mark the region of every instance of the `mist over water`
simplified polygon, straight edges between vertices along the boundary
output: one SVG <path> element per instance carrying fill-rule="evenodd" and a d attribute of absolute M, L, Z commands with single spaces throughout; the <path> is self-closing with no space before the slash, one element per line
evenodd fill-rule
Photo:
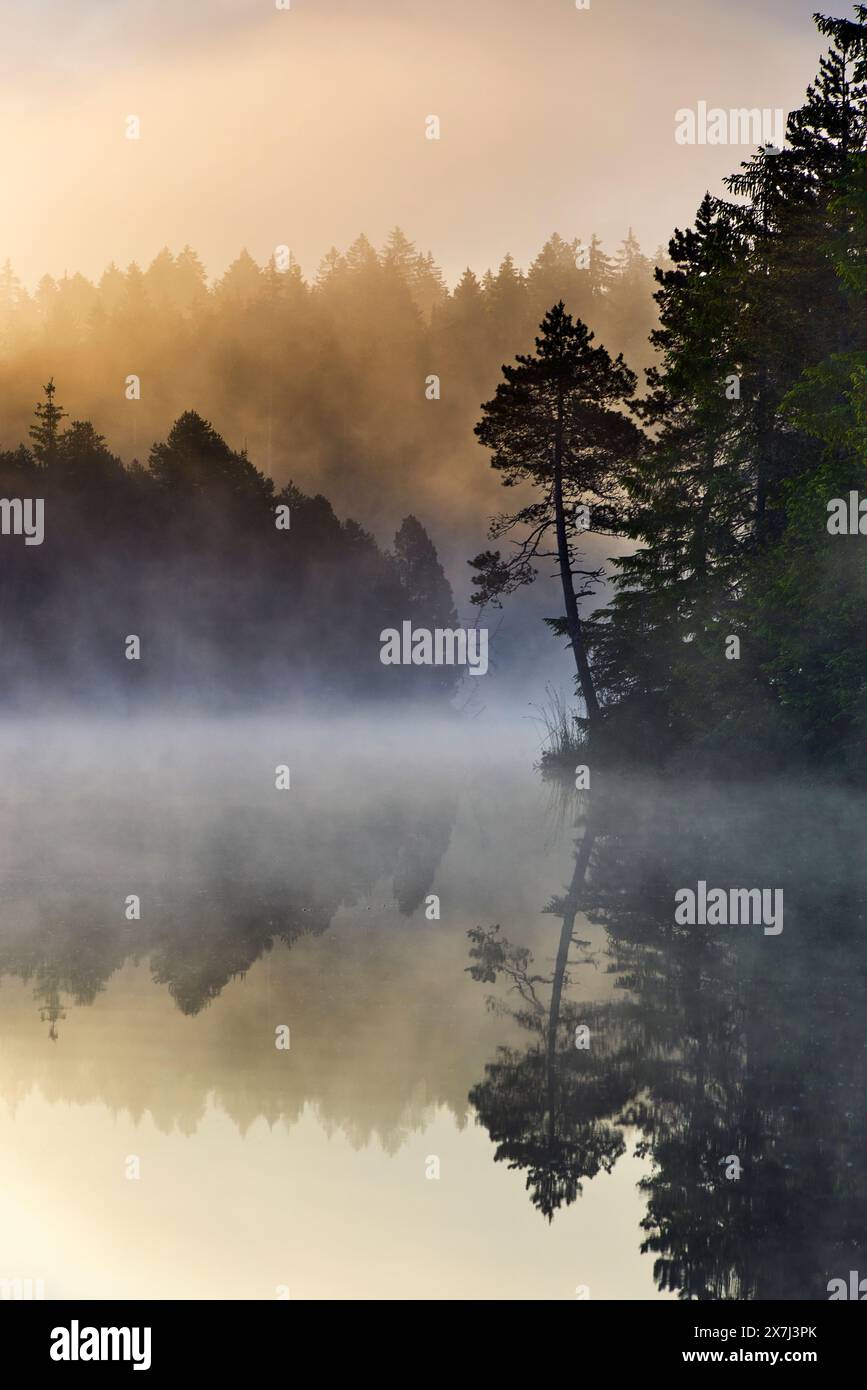
<path fill-rule="evenodd" d="M 0 288 L 0 1302 L 42 1302 L 13 1323 L 13 1350 L 49 1359 L 220 1370 L 286 1357 L 287 1319 L 254 1306 L 287 1300 L 593 1301 L 596 1342 L 611 1301 L 617 1364 L 800 1362 L 842 1357 L 839 1317 L 816 1303 L 867 1300 L 867 270 L 867 0 L 826 16 L 802 0 L 578 0 L 400 0 L 228 0 L 186 9 L 165 0 L 43 0 L 3 24 L 5 218 Z"/>
<path fill-rule="evenodd" d="M 596 774 L 589 796 L 538 774 L 539 729 L 514 711 L 438 718 L 402 711 L 376 718 L 264 717 L 258 720 L 5 721 L 0 732 L 3 789 L 0 936 L 0 1085 L 4 1192 L 4 1267 L 46 1280 L 46 1296 L 269 1298 L 283 1284 L 297 1297 L 571 1297 L 585 1284 L 595 1297 L 823 1297 L 827 1280 L 864 1260 L 866 1051 L 859 1030 L 866 992 L 863 797 L 805 782 L 734 785 Z M 697 885 L 784 890 L 784 930 L 774 938 L 757 926 L 676 927 L 674 893 Z M 275 789 L 277 765 L 291 767 L 290 790 Z M 127 895 L 140 897 L 140 920 L 126 919 Z M 725 1178 L 723 1160 L 737 1155 L 741 1178 Z M 290 1028 L 289 1049 L 274 1046 L 277 1028 Z M 126 1177 L 128 1157 L 139 1158 L 141 1178 Z"/>

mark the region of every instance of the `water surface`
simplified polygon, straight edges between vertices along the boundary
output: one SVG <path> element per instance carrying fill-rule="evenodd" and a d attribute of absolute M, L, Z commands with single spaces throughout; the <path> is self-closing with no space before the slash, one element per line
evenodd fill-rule
<path fill-rule="evenodd" d="M 595 776 L 589 797 L 545 782 L 534 768 L 539 742 L 529 721 L 494 726 L 474 721 L 366 720 L 5 725 L 0 742 L 3 785 L 0 936 L 0 1277 L 42 1279 L 46 1298 L 825 1298 L 828 1279 L 867 1265 L 864 1174 L 865 1092 L 864 805 L 849 792 L 790 783 L 744 788 Z M 785 890 L 785 930 L 774 938 L 757 927 L 676 927 L 674 892 L 698 882 Z M 276 765 L 291 766 L 291 790 L 275 790 Z M 128 895 L 140 897 L 141 920 L 126 920 Z M 289 1028 L 289 1049 L 275 1046 L 278 1028 Z"/>

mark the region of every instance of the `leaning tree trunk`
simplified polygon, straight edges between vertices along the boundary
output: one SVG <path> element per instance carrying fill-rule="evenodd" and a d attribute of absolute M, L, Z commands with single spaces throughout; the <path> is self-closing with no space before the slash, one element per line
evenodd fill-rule
<path fill-rule="evenodd" d="M 596 832 L 589 817 L 580 848 L 577 854 L 572 880 L 563 907 L 563 923 L 559 942 L 553 981 L 547 1033 L 546 1066 L 546 1087 L 548 1118 L 548 1139 L 552 1150 L 556 1135 L 557 1089 L 556 1048 L 564 984 L 581 890 L 585 883 L 589 869 L 590 858 L 596 838 Z"/>
<path fill-rule="evenodd" d="M 600 720 L 600 710 L 585 645 L 573 583 L 570 552 L 567 537 L 563 499 L 562 474 L 563 440 L 563 408 L 562 389 L 558 393 L 554 464 L 554 496 L 556 531 L 559 565 L 564 597 L 567 627 L 590 726 L 595 726 Z"/>

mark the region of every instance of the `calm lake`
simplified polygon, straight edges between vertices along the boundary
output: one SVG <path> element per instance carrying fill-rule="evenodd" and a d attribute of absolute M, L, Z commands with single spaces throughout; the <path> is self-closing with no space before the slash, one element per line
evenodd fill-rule
<path fill-rule="evenodd" d="M 628 779 L 593 773 L 588 793 L 541 778 L 538 730 L 527 718 L 486 724 L 484 712 L 472 720 L 365 719 L 5 724 L 0 732 L 0 1126 L 0 1279 L 41 1280 L 45 1298 L 826 1299 L 828 1280 L 867 1268 L 867 970 L 864 802 L 845 790 L 784 781 L 758 786 Z M 777 935 L 757 923 L 677 925 L 674 894 L 696 887 L 781 890 L 785 913 Z M 289 790 L 274 786 L 279 765 L 292 770 Z"/>

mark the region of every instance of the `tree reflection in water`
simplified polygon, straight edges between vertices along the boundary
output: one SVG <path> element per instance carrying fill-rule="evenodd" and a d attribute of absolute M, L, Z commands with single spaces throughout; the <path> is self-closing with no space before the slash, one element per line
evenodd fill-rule
<path fill-rule="evenodd" d="M 562 923 L 549 974 L 539 973 L 528 950 L 505 939 L 498 926 L 471 930 L 470 975 L 500 988 L 491 1005 L 506 1010 L 529 1035 L 526 1048 L 501 1047 L 469 1098 L 496 1147 L 495 1160 L 524 1171 L 531 1202 L 548 1219 L 581 1196 L 583 1182 L 614 1166 L 632 1138 L 652 1169 L 642 1183 L 647 1201 L 642 1250 L 653 1254 L 657 1287 L 693 1299 L 826 1299 L 828 1279 L 867 1266 L 867 1192 L 864 1145 L 867 1128 L 867 955 L 863 867 L 867 824 L 863 804 L 846 792 L 792 786 L 719 788 L 600 780 L 578 807 L 579 835 L 571 883 L 546 909 Z M 767 938 L 760 927 L 684 927 L 674 925 L 674 893 L 702 878 L 725 885 L 783 887 L 786 907 L 785 931 Z M 613 976 L 611 1000 L 581 1004 L 582 972 L 601 967 Z M 577 916 L 605 928 L 606 950 L 592 959 L 575 930 Z M 580 1025 L 589 1027 L 589 1047 L 581 1047 Z"/>

